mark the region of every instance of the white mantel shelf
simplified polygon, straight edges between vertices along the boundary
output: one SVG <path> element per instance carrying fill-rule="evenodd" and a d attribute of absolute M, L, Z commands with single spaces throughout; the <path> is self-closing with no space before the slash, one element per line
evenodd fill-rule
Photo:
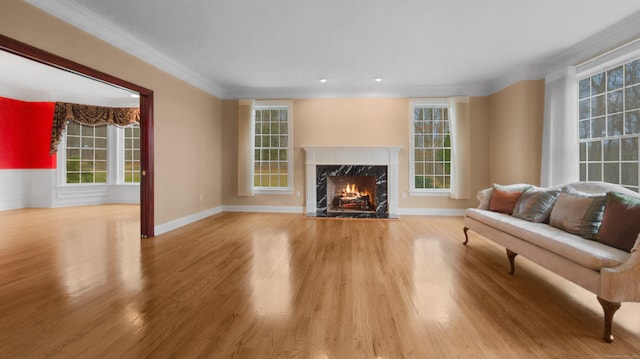
<path fill-rule="evenodd" d="M 306 203 L 306 213 L 310 216 L 315 216 L 317 211 L 316 170 L 316 165 L 356 165 L 387 166 L 388 206 L 389 218 L 398 218 L 398 212 L 399 203 L 398 192 L 398 156 L 401 146 L 303 146 L 305 153 Z"/>

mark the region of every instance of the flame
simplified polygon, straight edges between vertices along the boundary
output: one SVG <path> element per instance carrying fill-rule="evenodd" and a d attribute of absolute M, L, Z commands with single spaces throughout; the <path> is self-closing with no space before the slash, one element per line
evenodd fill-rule
<path fill-rule="evenodd" d="M 359 193 L 357 186 L 354 184 L 350 184 L 348 183 L 344 191 L 346 192 L 344 193 Z"/>
<path fill-rule="evenodd" d="M 342 192 L 342 196 L 353 197 L 357 198 L 367 196 L 372 197 L 371 193 L 367 190 L 363 191 L 365 192 L 360 192 L 360 191 L 356 185 L 357 184 L 353 184 L 347 183 L 346 187 L 344 188 Z"/>

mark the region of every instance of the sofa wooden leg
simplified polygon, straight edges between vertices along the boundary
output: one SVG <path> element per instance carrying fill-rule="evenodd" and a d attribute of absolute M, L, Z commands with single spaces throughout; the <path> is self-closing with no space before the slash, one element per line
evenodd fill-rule
<path fill-rule="evenodd" d="M 509 258 L 510 268 L 509 274 L 513 275 L 515 271 L 515 262 L 514 264 L 515 258 L 518 254 L 514 252 L 509 249 L 506 249 L 508 260 Z"/>
<path fill-rule="evenodd" d="M 604 327 L 603 340 L 609 343 L 613 342 L 614 338 L 612 334 L 612 323 L 613 317 L 615 313 L 621 306 L 621 302 L 610 302 L 599 297 L 597 298 L 602 307 L 604 311 L 604 321 L 605 319 Z"/>
<path fill-rule="evenodd" d="M 465 226 L 463 229 L 465 236 L 465 242 L 464 240 L 463 245 L 467 245 L 469 238 L 468 240 L 468 236 L 467 232 L 469 229 L 469 228 Z"/>

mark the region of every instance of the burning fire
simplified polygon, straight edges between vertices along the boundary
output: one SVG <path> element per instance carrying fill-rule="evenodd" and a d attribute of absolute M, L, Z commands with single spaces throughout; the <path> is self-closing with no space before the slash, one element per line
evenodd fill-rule
<path fill-rule="evenodd" d="M 362 190 L 358 188 L 357 184 L 352 184 L 345 181 L 347 186 L 341 189 L 337 185 L 335 189 L 330 190 L 333 191 L 333 199 L 330 206 L 331 210 L 344 211 L 354 211 L 358 212 L 367 211 L 375 211 L 376 209 L 375 197 L 371 192 L 375 193 L 375 186 L 370 191 L 367 184 L 363 185 L 364 189 Z M 361 186 L 364 182 L 360 182 Z M 370 185 L 374 186 L 373 183 Z"/>
<path fill-rule="evenodd" d="M 347 183 L 346 187 L 341 191 L 341 196 L 342 198 L 351 199 L 355 199 L 367 196 L 372 197 L 370 192 L 367 190 L 363 191 L 365 192 L 360 192 L 356 184 L 351 184 Z"/>

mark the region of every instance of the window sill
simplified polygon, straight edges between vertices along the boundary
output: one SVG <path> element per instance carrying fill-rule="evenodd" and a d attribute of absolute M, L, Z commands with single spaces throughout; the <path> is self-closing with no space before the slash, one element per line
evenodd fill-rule
<path fill-rule="evenodd" d="M 67 187 L 74 188 L 85 187 L 89 188 L 94 187 L 101 187 L 110 186 L 110 184 L 105 182 L 106 183 L 64 183 L 57 187 L 63 187 L 61 188 Z"/>
<path fill-rule="evenodd" d="M 90 188 L 112 186 L 124 186 L 139 187 L 141 183 L 64 183 L 60 185 L 57 187 L 62 188 L 66 187 L 71 188 L 78 188 L 85 187 Z"/>
<path fill-rule="evenodd" d="M 268 195 L 292 195 L 294 191 L 292 190 L 294 189 L 258 189 L 254 188 L 253 193 L 257 195 L 267 194 Z"/>
<path fill-rule="evenodd" d="M 409 196 L 414 197 L 449 197 L 452 191 L 448 190 L 444 190 L 442 191 L 409 191 Z"/>

